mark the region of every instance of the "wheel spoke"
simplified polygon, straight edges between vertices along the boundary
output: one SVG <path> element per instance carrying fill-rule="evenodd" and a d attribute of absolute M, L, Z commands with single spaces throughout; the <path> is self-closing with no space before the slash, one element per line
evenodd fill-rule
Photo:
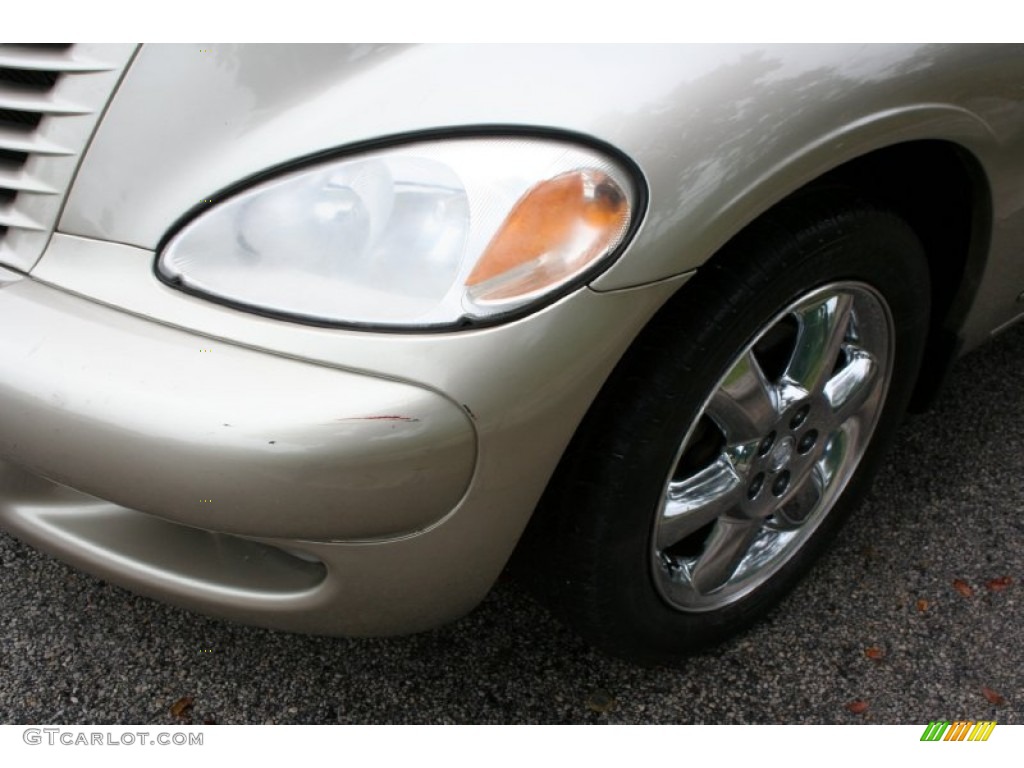
<path fill-rule="evenodd" d="M 848 330 L 854 299 L 848 294 L 835 294 L 819 302 L 796 312 L 800 324 L 794 351 L 783 378 L 796 383 L 808 393 L 818 393 L 825 384 L 832 372 Z"/>
<path fill-rule="evenodd" d="M 777 405 L 773 386 L 766 378 L 752 351 L 748 350 L 729 371 L 721 385 L 714 393 L 705 411 L 721 428 L 729 444 L 747 442 L 763 436 L 769 429 L 776 414 Z"/>
<path fill-rule="evenodd" d="M 731 510 L 739 502 L 743 489 L 742 479 L 728 457 L 723 455 L 714 463 L 685 480 L 670 483 L 664 509 L 657 528 L 656 545 L 659 550 L 670 547 Z"/>
<path fill-rule="evenodd" d="M 847 351 L 849 362 L 833 377 L 825 385 L 824 394 L 831 407 L 836 425 L 841 424 L 858 412 L 874 391 L 879 369 L 874 357 L 860 348 L 848 346 Z"/>
<path fill-rule="evenodd" d="M 700 593 L 705 595 L 726 584 L 733 575 L 754 542 L 761 528 L 761 521 L 734 521 L 720 518 L 706 544 L 703 552 L 691 570 L 690 577 L 694 588 Z"/>
<path fill-rule="evenodd" d="M 818 478 L 823 487 L 828 487 L 839 477 L 843 467 L 847 463 L 854 441 L 847 430 L 855 424 L 851 423 L 841 427 L 831 434 L 825 451 L 817 466 Z"/>

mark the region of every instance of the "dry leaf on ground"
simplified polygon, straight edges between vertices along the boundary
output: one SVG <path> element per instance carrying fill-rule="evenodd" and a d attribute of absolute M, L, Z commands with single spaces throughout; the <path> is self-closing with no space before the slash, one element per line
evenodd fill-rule
<path fill-rule="evenodd" d="M 863 714 L 869 707 L 869 703 L 861 699 L 855 699 L 844 706 L 847 710 L 854 714 Z"/>
<path fill-rule="evenodd" d="M 975 593 L 972 587 L 964 581 L 960 579 L 955 579 L 953 582 L 953 586 L 963 597 L 970 597 Z"/>
<path fill-rule="evenodd" d="M 1004 577 L 995 578 L 987 581 L 985 585 L 988 590 L 997 592 L 1004 590 L 1012 584 L 1012 579 L 1008 576 L 1002 576 Z"/>
<path fill-rule="evenodd" d="M 1005 698 L 997 692 L 986 686 L 982 686 L 982 692 L 986 699 L 991 703 L 998 706 L 1003 706 L 1007 703 Z"/>
<path fill-rule="evenodd" d="M 184 696 L 178 700 L 172 705 L 170 710 L 172 715 L 177 718 L 181 718 L 185 716 L 189 710 L 194 706 L 194 698 L 190 696 Z"/>

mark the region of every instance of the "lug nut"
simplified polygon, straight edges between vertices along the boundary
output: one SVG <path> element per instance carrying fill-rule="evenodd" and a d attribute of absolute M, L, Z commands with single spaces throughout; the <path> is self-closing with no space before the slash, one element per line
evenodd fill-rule
<path fill-rule="evenodd" d="M 773 431 L 763 438 L 758 447 L 758 454 L 761 456 L 765 456 L 771 449 L 774 443 L 777 434 Z"/>
<path fill-rule="evenodd" d="M 784 494 L 788 486 L 790 478 L 790 474 L 788 470 L 784 470 L 776 476 L 772 486 L 772 491 L 775 496 L 780 496 Z"/>
<path fill-rule="evenodd" d="M 764 473 L 758 473 L 754 478 L 748 488 L 748 499 L 753 500 L 758 496 L 763 486 L 765 477 Z"/>
<path fill-rule="evenodd" d="M 796 430 L 805 422 L 809 412 L 809 406 L 803 405 L 792 417 L 790 424 L 791 429 Z"/>
<path fill-rule="evenodd" d="M 801 438 L 797 447 L 800 454 L 805 454 L 813 448 L 818 438 L 818 432 L 812 428 L 806 432 Z"/>

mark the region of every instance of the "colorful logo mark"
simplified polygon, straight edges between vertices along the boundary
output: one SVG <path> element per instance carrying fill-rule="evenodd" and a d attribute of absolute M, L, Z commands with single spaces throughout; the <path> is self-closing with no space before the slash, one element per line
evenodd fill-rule
<path fill-rule="evenodd" d="M 920 741 L 987 741 L 997 723 L 993 721 L 957 721 L 953 722 L 945 721 L 931 721 L 926 727 Z"/>

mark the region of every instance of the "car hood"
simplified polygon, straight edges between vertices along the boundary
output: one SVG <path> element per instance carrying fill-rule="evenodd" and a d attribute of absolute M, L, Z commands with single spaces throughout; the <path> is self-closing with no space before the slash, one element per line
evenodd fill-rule
<path fill-rule="evenodd" d="M 967 145 L 989 141 L 991 129 L 971 111 L 971 101 L 996 106 L 1005 102 L 1006 82 L 995 79 L 991 94 L 978 94 L 935 72 L 982 66 L 998 69 L 1005 53 L 982 46 L 590 46 L 156 45 L 142 47 L 115 95 L 83 161 L 58 227 L 60 232 L 154 249 L 182 217 L 248 178 L 297 159 L 385 138 L 470 128 L 555 129 L 613 145 L 635 160 L 649 185 L 651 207 L 629 253 L 596 281 L 596 288 L 614 289 L 656 280 L 697 267 L 742 225 L 807 181 L 843 161 L 898 140 L 947 137 Z"/>

